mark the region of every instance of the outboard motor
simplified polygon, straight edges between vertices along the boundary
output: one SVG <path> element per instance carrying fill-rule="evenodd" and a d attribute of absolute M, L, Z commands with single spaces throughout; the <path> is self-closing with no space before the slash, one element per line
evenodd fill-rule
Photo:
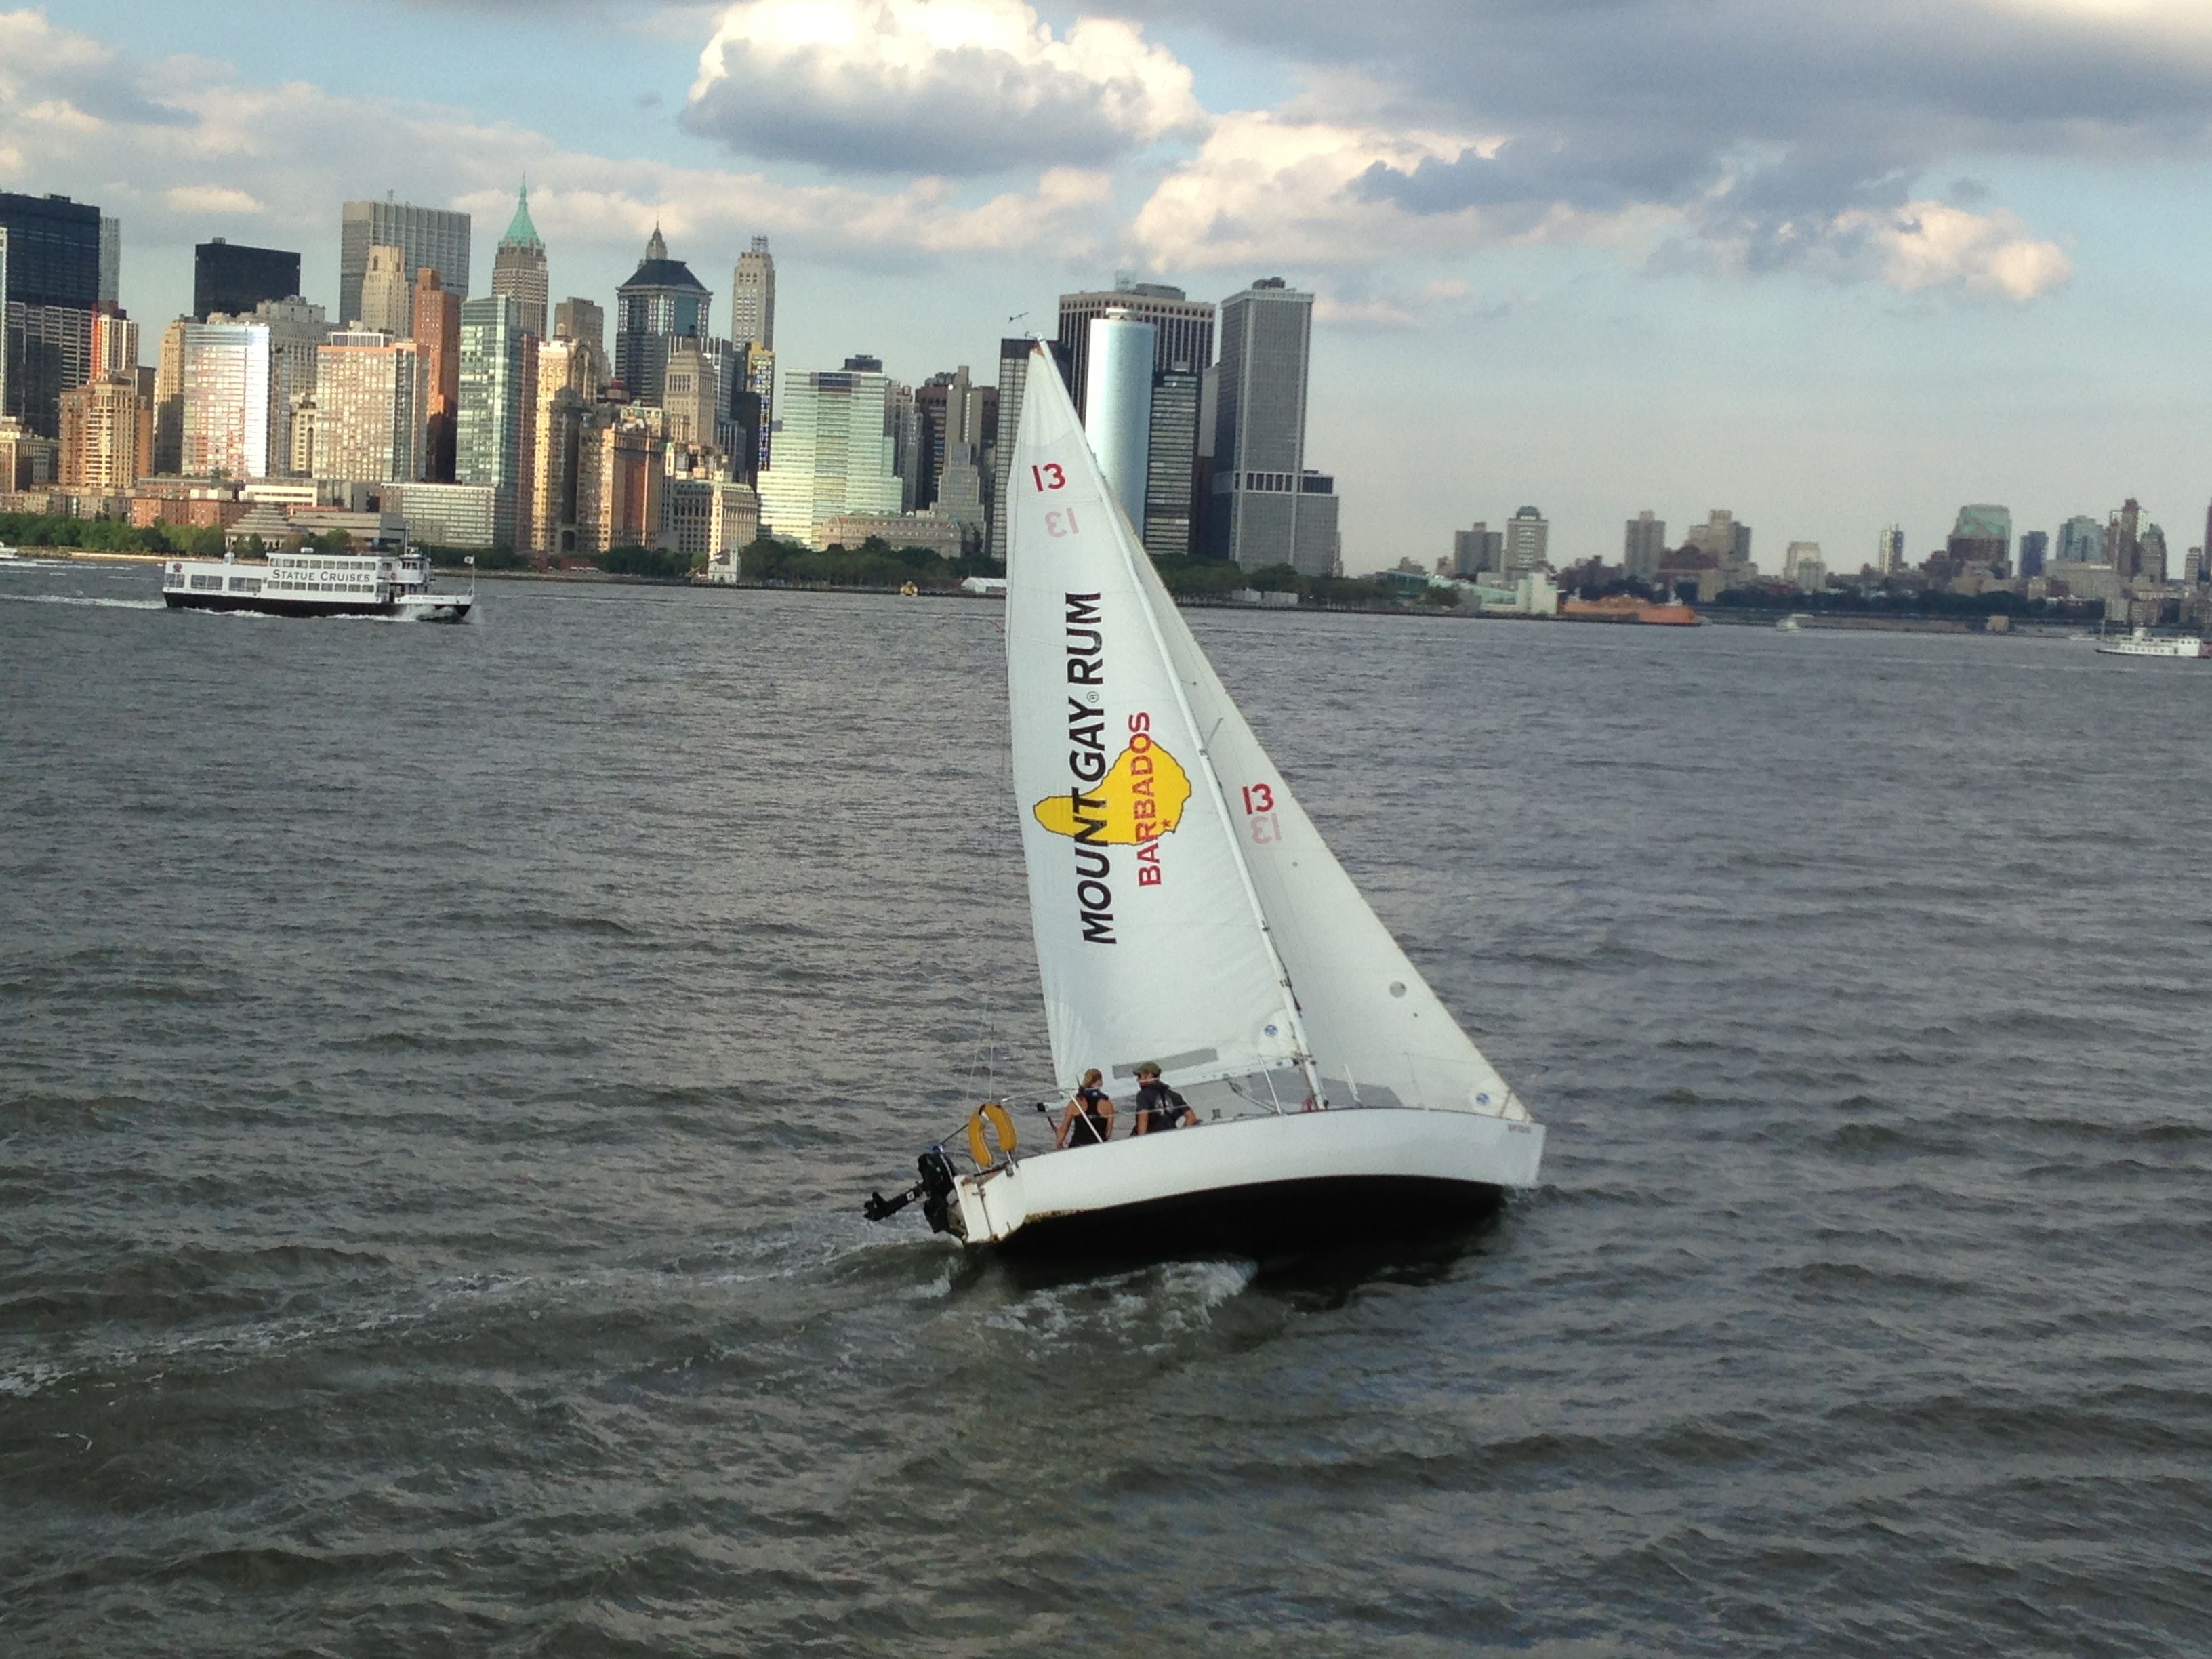
<path fill-rule="evenodd" d="M 917 1164 L 920 1179 L 910 1188 L 888 1200 L 879 1193 L 872 1193 L 864 1205 L 864 1215 L 872 1221 L 885 1221 L 918 1197 L 922 1200 L 924 1214 L 934 1233 L 950 1231 L 950 1206 L 956 1179 L 952 1166 L 940 1146 L 933 1146 L 919 1157 Z"/>

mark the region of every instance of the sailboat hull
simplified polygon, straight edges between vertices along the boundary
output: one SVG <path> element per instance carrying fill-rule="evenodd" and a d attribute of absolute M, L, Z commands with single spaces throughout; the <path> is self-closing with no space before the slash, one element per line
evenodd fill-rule
<path fill-rule="evenodd" d="M 1018 1251 L 1163 1255 L 1220 1251 L 1260 1255 L 1328 1247 L 1354 1239 L 1478 1219 L 1498 1206 L 1506 1191 L 1535 1185 L 1544 1143 L 1541 1126 L 1469 1113 L 1391 1109 L 1360 1109 L 1271 1117 L 1246 1118 L 1015 1160 L 956 1182 L 953 1220 L 966 1243 Z"/>

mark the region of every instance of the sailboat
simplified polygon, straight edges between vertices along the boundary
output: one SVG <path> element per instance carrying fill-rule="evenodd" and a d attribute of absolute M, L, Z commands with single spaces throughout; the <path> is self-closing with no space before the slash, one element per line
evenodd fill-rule
<path fill-rule="evenodd" d="M 1152 1067 L 1196 1112 L 1195 1125 L 1064 1150 L 1023 1152 L 1002 1102 L 980 1108 L 965 1136 L 924 1152 L 914 1188 L 866 1206 L 879 1220 L 919 1196 L 933 1227 L 978 1248 L 1257 1252 L 1320 1246 L 1434 1219 L 1478 1216 L 1537 1181 L 1545 1133 L 1442 1003 L 1365 902 L 1254 735 L 1168 594 L 1096 461 L 1054 362 L 1041 346 L 1030 356 L 1010 480 L 1006 643 L 1012 758 L 1034 934 L 1057 1084 L 1064 1098 L 1095 1066 L 1125 1125 L 1138 1068 Z"/>

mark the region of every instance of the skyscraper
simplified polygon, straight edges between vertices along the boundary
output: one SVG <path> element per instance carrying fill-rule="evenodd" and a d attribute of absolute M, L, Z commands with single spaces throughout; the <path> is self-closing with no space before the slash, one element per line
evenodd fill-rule
<path fill-rule="evenodd" d="M 224 321 L 185 325 L 182 366 L 181 471 L 188 477 L 204 477 L 219 474 L 235 481 L 262 478 L 270 476 L 274 378 L 270 325 L 264 323 Z"/>
<path fill-rule="evenodd" d="M 497 246 L 491 280 L 491 293 L 516 299 L 523 331 L 542 337 L 545 337 L 550 289 L 546 249 L 535 229 L 529 213 L 526 185 L 520 191 L 516 212 Z"/>
<path fill-rule="evenodd" d="M 1197 465 L 1201 378 L 1188 364 L 1180 362 L 1153 374 L 1151 396 L 1148 476 L 1145 504 L 1143 541 L 1148 553 L 1154 558 L 1187 558 L 1194 552 L 1194 483 Z"/>
<path fill-rule="evenodd" d="M 740 469 L 740 477 L 757 477 L 771 465 L 775 414 L 775 354 L 767 344 L 748 345 L 744 369 L 746 404 L 751 417 L 752 442 L 750 469 Z"/>
<path fill-rule="evenodd" d="M 1960 509 L 1946 547 L 1947 556 L 1960 563 L 1987 565 L 2002 571 L 2009 567 L 2013 526 L 2009 509 L 2001 504 L 1965 505 Z"/>
<path fill-rule="evenodd" d="M 973 385 L 967 365 L 963 364 L 945 385 L 936 440 L 935 477 L 931 499 L 938 509 L 962 528 L 967 546 L 981 545 L 988 532 L 982 469 L 983 429 L 986 389 Z"/>
<path fill-rule="evenodd" d="M 435 270 L 427 266 L 416 270 L 412 298 L 413 337 L 422 350 L 428 386 L 423 469 L 419 476 L 433 483 L 449 483 L 454 481 L 459 381 L 459 297 L 446 290 Z"/>
<path fill-rule="evenodd" d="M 657 406 L 661 401 L 663 377 L 669 352 L 678 342 L 698 342 L 709 335 L 712 295 L 682 262 L 669 258 L 664 236 L 656 226 L 642 260 L 629 279 L 617 289 L 615 375 L 636 402 Z"/>
<path fill-rule="evenodd" d="M 2142 548 L 2139 532 L 2142 514 L 2139 502 L 2132 496 L 2110 515 L 2104 533 L 2104 562 L 2112 565 L 2121 580 L 2133 580 L 2141 570 Z"/>
<path fill-rule="evenodd" d="M 119 276 L 122 250 L 122 232 L 119 217 L 101 216 L 99 222 L 99 272 L 97 301 L 112 307 L 119 304 Z"/>
<path fill-rule="evenodd" d="M 262 300 L 280 300 L 301 294 L 301 256 L 295 252 L 231 244 L 218 237 L 195 246 L 192 320 L 204 322 L 212 315 L 250 313 Z"/>
<path fill-rule="evenodd" d="M 336 332 L 320 349 L 314 404 L 313 476 L 321 478 L 380 483 L 415 481 L 423 476 L 428 377 L 425 355 L 416 341 L 367 331 Z"/>
<path fill-rule="evenodd" d="M 1521 507 L 1504 526 L 1502 552 L 1504 573 L 1516 576 L 1548 565 L 1548 522 L 1534 505 Z"/>
<path fill-rule="evenodd" d="M 494 485 L 497 489 L 494 534 L 496 545 L 517 547 L 517 510 L 526 514 L 532 499 L 532 455 L 527 440 L 527 420 L 535 399 L 536 339 L 521 330 L 519 307 L 509 295 L 491 295 L 462 303 L 456 474 L 459 483 Z"/>
<path fill-rule="evenodd" d="M 154 386 L 154 433 L 151 471 L 155 475 L 176 476 L 182 471 L 182 440 L 184 371 L 186 336 L 195 319 L 180 317 L 167 326 L 161 340 Z"/>
<path fill-rule="evenodd" d="M 1085 351 L 1091 380 L 1084 432 L 1108 485 L 1141 542 L 1145 532 L 1145 506 L 1150 482 L 1152 398 L 1158 329 L 1115 307 L 1088 319 Z"/>
<path fill-rule="evenodd" d="M 1623 562 L 1626 575 L 1647 580 L 1657 573 L 1666 551 L 1666 520 L 1657 519 L 1648 508 L 1626 524 Z"/>
<path fill-rule="evenodd" d="M 1249 571 L 1285 563 L 1307 574 L 1332 574 L 1339 561 L 1338 507 L 1332 478 L 1304 468 L 1304 447 L 1313 295 L 1289 289 L 1280 279 L 1269 277 L 1222 301 L 1215 465 L 1208 525 L 1213 551 Z"/>
<path fill-rule="evenodd" d="M 775 343 L 775 267 L 766 235 L 753 236 L 749 251 L 739 257 L 732 273 L 730 325 L 732 340 L 741 346 L 756 343 L 772 349 Z"/>
<path fill-rule="evenodd" d="M 15 417 L 31 431 L 48 439 L 58 439 L 60 395 L 91 379 L 92 317 L 100 295 L 100 214 L 96 207 L 59 196 L 38 197 L 0 191 L 0 313 L 4 313 L 4 350 L 0 350 L 0 416 Z"/>
<path fill-rule="evenodd" d="M 1905 538 L 1900 526 L 1892 526 L 1879 533 L 1875 566 L 1876 574 L 1885 575 L 1893 574 L 1904 568 L 1905 562 Z"/>
<path fill-rule="evenodd" d="M 1079 414 L 1088 415 L 1087 396 L 1090 379 L 1089 322 L 1111 310 L 1121 311 L 1133 319 L 1155 325 L 1155 370 L 1167 370 L 1182 362 L 1200 374 L 1212 364 L 1217 309 L 1212 302 L 1189 301 L 1182 289 L 1161 284 L 1123 281 L 1110 291 L 1087 291 L 1059 297 L 1058 339 L 1068 356 L 1071 395 Z"/>
<path fill-rule="evenodd" d="M 345 325 L 362 318 L 362 283 L 368 270 L 369 248 L 377 245 L 399 248 L 403 282 L 411 286 L 414 272 L 424 266 L 436 270 L 445 289 L 465 299 L 470 292 L 471 222 L 468 214 L 399 204 L 388 198 L 383 201 L 360 200 L 345 203 L 342 208 L 339 323 Z"/>
<path fill-rule="evenodd" d="M 604 355 L 605 347 L 604 308 L 585 298 L 572 296 L 560 302 L 555 309 L 554 334 L 559 339 L 587 341 Z"/>
<path fill-rule="evenodd" d="M 1467 531 L 1455 531 L 1453 539 L 1452 574 L 1462 578 L 1474 577 L 1480 573 L 1501 571 L 1504 567 L 1504 532 L 1490 530 L 1484 521 L 1477 521 Z"/>
<path fill-rule="evenodd" d="M 725 424 L 719 362 L 696 343 L 679 343 L 671 350 L 664 369 L 661 405 L 668 416 L 667 436 L 675 442 L 719 447 Z"/>
<path fill-rule="evenodd" d="M 781 538 L 820 547 L 819 531 L 829 520 L 848 514 L 895 514 L 902 511 L 902 482 L 896 468 L 895 440 L 889 425 L 889 380 L 880 370 L 844 369 L 787 375 L 783 390 L 781 420 L 773 464 L 758 479 L 763 529 Z"/>
<path fill-rule="evenodd" d="M 2062 524 L 2057 533 L 2057 548 L 2054 562 L 2099 563 L 2103 560 L 2105 527 L 2099 520 L 2087 515 L 2074 515 Z"/>
<path fill-rule="evenodd" d="M 661 457 L 659 410 L 605 404 L 585 414 L 579 436 L 576 477 L 574 539 L 576 550 L 603 552 L 615 547 L 647 544 L 659 529 L 665 477 Z"/>
<path fill-rule="evenodd" d="M 148 470 L 149 458 L 142 444 L 149 428 L 136 372 L 106 375 L 63 394 L 60 404 L 59 482 L 64 489 L 111 494 L 128 491 Z"/>
<path fill-rule="evenodd" d="M 411 337 L 412 270 L 406 264 L 404 250 L 395 245 L 372 246 L 360 286 L 360 309 L 353 318 L 342 319 L 341 326 Z"/>
<path fill-rule="evenodd" d="M 1705 524 L 1692 526 L 1686 537 L 1686 544 L 1715 559 L 1718 565 L 1724 568 L 1733 564 L 1750 565 L 1753 527 L 1735 520 L 1729 509 L 1711 509 Z"/>
<path fill-rule="evenodd" d="M 95 309 L 93 322 L 90 372 L 94 380 L 110 375 L 128 374 L 135 379 L 139 364 L 140 343 L 137 325 L 118 307 L 103 301 Z"/>
<path fill-rule="evenodd" d="M 2050 539 L 2048 532 L 2038 531 L 2021 533 L 2019 539 L 2018 574 L 2024 579 L 2039 578 L 2044 573 Z"/>
<path fill-rule="evenodd" d="M 2168 553 L 2163 527 L 2153 522 L 2142 530 L 2138 539 L 2139 553 L 2136 574 L 2137 580 L 2147 584 L 2164 584 L 2168 575 Z"/>
<path fill-rule="evenodd" d="M 268 328 L 270 357 L 270 477 L 289 473 L 294 446 L 291 422 L 301 401 L 313 399 L 320 349 L 331 332 L 322 307 L 295 296 L 259 301 L 249 315 L 225 316 L 219 313 L 211 321 L 252 322 Z"/>
<path fill-rule="evenodd" d="M 577 551 L 577 497 L 580 438 L 587 413 L 597 402 L 608 378 L 604 352 L 593 340 L 565 337 L 545 343 L 539 348 L 536 405 L 531 424 L 533 459 L 531 512 L 521 545 L 556 556 Z"/>

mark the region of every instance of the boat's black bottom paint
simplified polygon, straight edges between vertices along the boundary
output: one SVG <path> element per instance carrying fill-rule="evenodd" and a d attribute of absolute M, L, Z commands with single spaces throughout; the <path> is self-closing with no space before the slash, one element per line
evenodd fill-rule
<path fill-rule="evenodd" d="M 1009 1238 L 989 1248 L 1011 1258 L 1082 1255 L 1095 1260 L 1130 1260 L 1224 1254 L 1263 1258 L 1337 1249 L 1350 1243 L 1427 1234 L 1478 1223 L 1498 1211 L 1504 1191 L 1495 1185 L 1436 1179 L 1343 1176 L 1212 1190 L 1095 1212 L 1030 1219 Z"/>
<path fill-rule="evenodd" d="M 222 611 L 250 611 L 286 617 L 390 617 L 398 615 L 398 607 L 392 602 L 361 601 L 315 602 L 260 598 L 257 596 L 167 592 L 163 594 L 168 607 Z M 465 611 L 451 614 L 425 616 L 420 620 L 459 622 L 465 618 Z"/>

